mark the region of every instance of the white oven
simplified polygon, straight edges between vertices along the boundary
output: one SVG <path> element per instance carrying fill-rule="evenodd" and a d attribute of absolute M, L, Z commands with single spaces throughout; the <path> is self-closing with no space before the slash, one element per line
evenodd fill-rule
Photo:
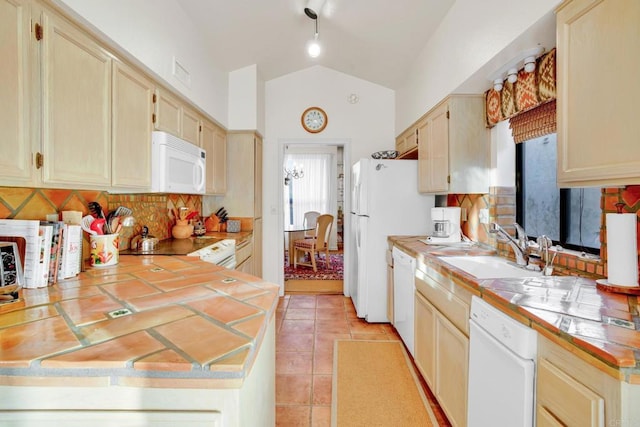
<path fill-rule="evenodd" d="M 233 270 L 236 266 L 235 239 L 225 239 L 188 254 L 188 256 L 199 256 L 201 260 L 228 268 Z"/>

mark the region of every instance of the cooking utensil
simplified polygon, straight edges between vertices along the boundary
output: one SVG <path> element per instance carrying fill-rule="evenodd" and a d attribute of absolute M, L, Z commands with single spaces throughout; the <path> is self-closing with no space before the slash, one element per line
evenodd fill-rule
<path fill-rule="evenodd" d="M 148 226 L 143 226 L 141 235 L 135 236 L 131 241 L 130 245 L 132 250 L 137 250 L 143 252 L 150 252 L 154 250 L 159 240 L 153 236 L 148 235 Z"/>
<path fill-rule="evenodd" d="M 97 235 L 101 235 L 105 234 L 105 228 L 104 230 L 106 220 L 103 218 L 96 218 L 91 222 L 90 229 L 93 230 Z"/>
<path fill-rule="evenodd" d="M 129 208 L 124 206 L 118 206 L 115 211 L 115 216 L 121 217 L 125 216 L 129 216 L 132 215 L 133 211 Z"/>
<path fill-rule="evenodd" d="M 81 224 L 81 228 L 86 232 L 91 235 L 92 234 L 96 236 L 97 232 L 90 228 L 92 223 L 95 219 L 92 215 L 87 215 L 82 218 Z"/>
<path fill-rule="evenodd" d="M 97 218 L 99 218 L 106 219 L 102 208 L 100 204 L 99 203 L 94 201 L 95 202 L 89 202 L 88 206 L 91 213 Z"/>

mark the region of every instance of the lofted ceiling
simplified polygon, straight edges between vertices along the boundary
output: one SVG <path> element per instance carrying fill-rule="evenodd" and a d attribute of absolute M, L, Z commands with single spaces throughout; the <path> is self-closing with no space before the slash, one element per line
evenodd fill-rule
<path fill-rule="evenodd" d="M 423 48 L 455 0 L 326 0 L 318 15 L 318 32 L 323 51 L 319 58 L 311 59 L 306 55 L 305 44 L 314 34 L 314 21 L 303 13 L 308 0 L 177 0 L 183 10 L 204 38 L 219 68 L 227 73 L 256 63 L 261 77 L 266 81 L 316 65 L 321 65 L 395 90 L 403 80 L 415 57 Z"/>

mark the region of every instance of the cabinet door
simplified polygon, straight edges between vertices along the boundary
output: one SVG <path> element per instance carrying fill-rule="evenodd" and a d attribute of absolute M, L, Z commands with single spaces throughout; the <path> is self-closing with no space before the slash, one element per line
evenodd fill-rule
<path fill-rule="evenodd" d="M 43 83 L 42 91 L 43 125 L 43 144 L 44 164 L 43 181 L 47 184 L 75 184 L 109 186 L 111 169 L 111 56 L 96 43 L 60 16 L 44 12 L 43 17 L 44 37 L 42 41 L 42 61 Z"/>
<path fill-rule="evenodd" d="M 387 317 L 392 325 L 395 322 L 394 317 L 394 291 L 393 270 L 393 266 L 388 264 L 387 265 L 387 304 L 386 311 Z M 387 250 L 387 258 L 391 257 L 389 249 Z"/>
<path fill-rule="evenodd" d="M 410 151 L 418 147 L 418 140 L 419 142 L 418 133 L 418 127 L 412 127 L 410 131 L 405 134 L 404 139 L 404 145 L 403 143 L 404 152 Z"/>
<path fill-rule="evenodd" d="M 398 151 L 399 155 L 401 155 L 406 151 L 405 148 L 405 133 L 403 133 L 396 138 L 396 142 L 395 147 L 396 151 Z"/>
<path fill-rule="evenodd" d="M 197 112 L 183 105 L 182 110 L 181 135 L 180 133 L 181 138 L 195 145 L 199 145 L 200 143 L 199 139 L 200 133 L 200 120 L 199 116 Z"/>
<path fill-rule="evenodd" d="M 167 91 L 158 89 L 156 92 L 155 108 L 156 112 L 155 121 L 155 129 L 158 130 L 167 132 L 179 137 L 181 136 L 182 105 L 177 99 L 170 95 Z"/>
<path fill-rule="evenodd" d="M 112 186 L 119 187 L 149 189 L 151 185 L 151 140 L 153 105 L 152 100 L 154 88 L 152 82 L 143 75 L 123 63 L 114 61 L 113 72 L 113 87 L 112 144 Z"/>
<path fill-rule="evenodd" d="M 414 325 L 414 360 L 418 368 L 431 390 L 435 390 L 435 344 L 435 325 L 436 309 L 419 293 L 415 292 Z"/>
<path fill-rule="evenodd" d="M 202 120 L 201 144 L 199 145 L 206 151 L 207 159 L 207 169 L 206 190 L 207 194 L 222 195 L 226 192 L 227 180 L 226 173 L 227 152 L 226 132 L 222 128 L 207 120 Z"/>
<path fill-rule="evenodd" d="M 448 104 L 445 102 L 434 110 L 427 116 L 426 121 L 422 126 L 422 132 L 420 133 L 419 150 L 419 160 L 418 164 L 419 174 L 419 191 L 429 193 L 446 193 L 449 187 L 448 183 L 449 179 L 449 135 Z"/>
<path fill-rule="evenodd" d="M 254 220 L 253 231 L 253 253 L 252 257 L 253 263 L 253 270 L 252 274 L 258 277 L 262 277 L 262 267 L 263 253 L 262 249 L 263 233 L 263 222 L 262 218 L 258 218 Z"/>
<path fill-rule="evenodd" d="M 564 425 L 571 426 L 581 426 L 604 427 L 604 399 L 545 359 L 539 359 L 538 364 L 537 387 L 537 403 Z"/>
<path fill-rule="evenodd" d="M 254 160 L 254 189 L 255 193 L 254 200 L 254 216 L 257 218 L 262 217 L 262 179 L 263 167 L 262 163 L 263 159 L 263 143 L 262 138 L 256 135 L 254 141 L 255 145 Z"/>
<path fill-rule="evenodd" d="M 3 62 L 0 68 L 0 113 L 0 175 L 5 184 L 9 182 L 23 185 L 32 183 L 31 154 L 29 123 L 29 71 L 30 15 L 27 1 L 21 0 L 0 0 L 0 56 Z"/>
<path fill-rule="evenodd" d="M 442 315 L 438 314 L 436 318 L 436 383 L 435 394 L 453 426 L 465 426 L 467 415 L 468 365 L 469 345 L 469 339 Z"/>
<path fill-rule="evenodd" d="M 640 145 L 637 140 L 640 133 L 640 122 L 635 105 L 640 96 L 638 41 L 640 37 L 640 1 L 601 0 L 573 0 L 562 7 L 557 14 L 557 68 L 558 162 L 557 179 L 560 186 L 585 186 L 590 185 L 607 186 L 633 184 L 640 184 Z"/>

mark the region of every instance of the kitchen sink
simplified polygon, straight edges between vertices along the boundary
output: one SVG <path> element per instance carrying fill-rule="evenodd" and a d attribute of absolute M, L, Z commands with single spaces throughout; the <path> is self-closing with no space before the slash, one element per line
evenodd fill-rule
<path fill-rule="evenodd" d="M 479 279 L 525 277 L 534 277 L 543 275 L 541 271 L 537 271 L 529 270 L 503 258 L 495 256 L 439 256 L 440 260 L 465 272 Z"/>

